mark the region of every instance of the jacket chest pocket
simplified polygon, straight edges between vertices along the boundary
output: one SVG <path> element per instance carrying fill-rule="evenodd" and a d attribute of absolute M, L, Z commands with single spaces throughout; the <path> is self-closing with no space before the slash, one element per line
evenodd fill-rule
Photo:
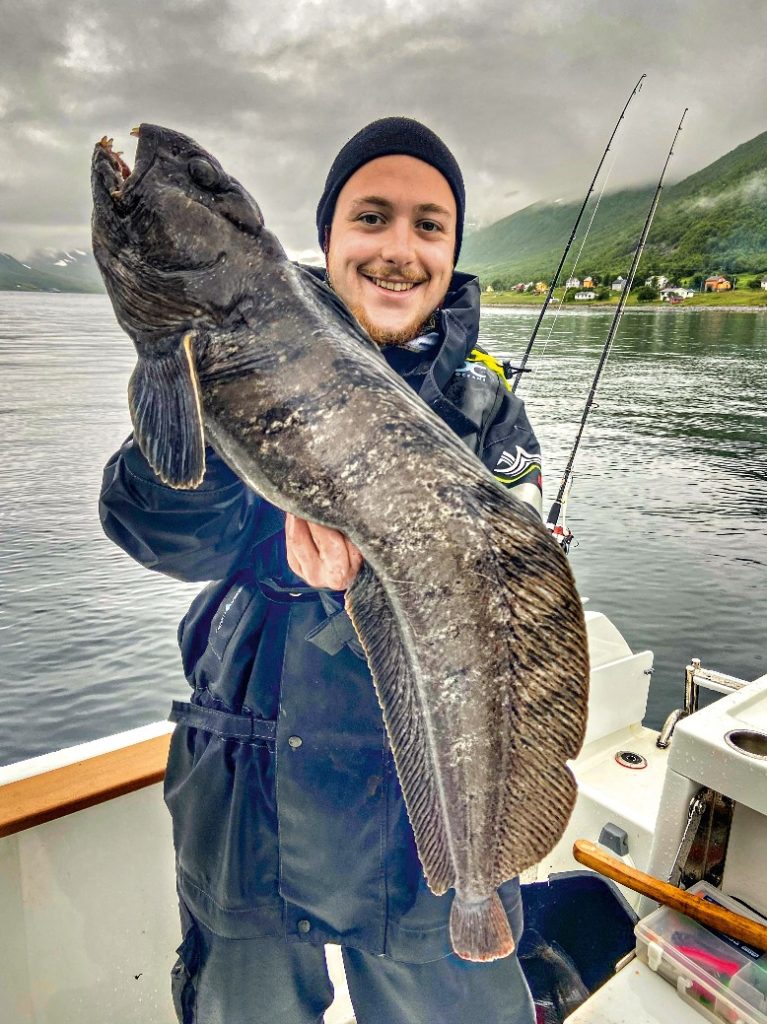
<path fill-rule="evenodd" d="M 212 653 L 222 662 L 226 656 L 228 648 L 237 631 L 254 600 L 255 592 L 243 583 L 238 583 L 231 588 L 224 597 L 211 623 L 209 634 L 209 647 Z"/>
<path fill-rule="evenodd" d="M 186 663 L 187 677 L 196 690 L 206 690 L 229 710 L 240 711 L 258 652 L 268 603 L 254 583 L 240 579 L 234 581 L 223 594 L 217 594 L 217 606 L 207 614 L 184 624 L 181 640 L 182 651 L 194 651 L 194 659 Z M 189 628 L 194 630 L 194 636 L 186 635 Z"/>

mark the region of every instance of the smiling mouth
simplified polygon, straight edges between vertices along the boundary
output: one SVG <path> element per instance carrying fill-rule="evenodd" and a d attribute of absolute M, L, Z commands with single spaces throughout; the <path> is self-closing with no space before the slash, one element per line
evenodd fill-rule
<path fill-rule="evenodd" d="M 413 290 L 414 288 L 423 283 L 425 279 L 420 281 L 397 281 L 384 278 L 375 277 L 363 273 L 362 276 L 373 284 L 382 289 L 392 292 L 405 292 Z"/>

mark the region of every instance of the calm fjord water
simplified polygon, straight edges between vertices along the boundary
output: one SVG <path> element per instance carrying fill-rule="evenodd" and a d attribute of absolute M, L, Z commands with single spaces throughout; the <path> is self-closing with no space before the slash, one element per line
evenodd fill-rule
<path fill-rule="evenodd" d="M 578 538 L 570 557 L 582 593 L 619 626 L 634 650 L 652 648 L 657 656 L 647 723 L 657 727 L 681 698 L 682 668 L 692 655 L 733 674 L 752 679 L 766 672 L 765 629 L 767 618 L 767 315 L 710 311 L 634 312 L 624 318 L 579 457 L 567 521 Z M 176 625 L 197 589 L 140 569 L 101 535 L 96 506 L 103 464 L 130 430 L 125 393 L 134 358 L 132 345 L 116 324 L 105 296 L 0 294 L 0 422 L 3 428 L 0 494 L 0 764 L 165 718 L 170 700 L 187 694 L 175 643 Z M 554 497 L 610 320 L 610 314 L 570 310 L 555 321 L 549 316 L 521 391 L 544 451 L 546 509 Z M 528 310 L 496 309 L 483 312 L 482 341 L 496 355 L 519 358 L 536 316 Z"/>

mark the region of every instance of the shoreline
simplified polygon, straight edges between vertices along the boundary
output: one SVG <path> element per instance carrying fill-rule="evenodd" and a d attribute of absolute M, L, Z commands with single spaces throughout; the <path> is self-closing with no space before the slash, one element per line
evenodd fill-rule
<path fill-rule="evenodd" d="M 666 304 L 660 305 L 648 304 L 633 304 L 624 308 L 623 313 L 643 313 L 650 312 L 667 313 L 706 312 L 715 311 L 734 312 L 767 313 L 767 303 L 756 305 L 720 305 L 708 304 L 672 305 Z M 545 313 L 571 311 L 586 312 L 593 310 L 604 312 L 617 309 L 617 304 L 594 301 L 580 304 L 567 303 L 566 309 L 551 302 Z M 522 303 L 504 302 L 481 302 L 481 309 L 505 308 L 526 309 L 539 312 L 542 304 L 526 302 Z"/>
<path fill-rule="evenodd" d="M 693 301 L 687 304 L 649 303 L 632 303 L 624 308 L 623 313 L 644 313 L 648 312 L 669 313 L 684 313 L 694 311 L 714 311 L 760 313 L 767 313 L 767 301 L 760 304 L 717 304 L 706 302 L 697 303 Z M 562 306 L 552 300 L 545 313 L 574 311 L 581 312 L 595 311 L 604 312 L 616 309 L 618 303 L 592 301 L 580 303 L 568 303 Z M 106 296 L 106 291 L 87 291 L 8 288 L 0 288 L 0 294 L 47 295 L 55 296 L 74 295 L 83 295 Z M 479 303 L 481 309 L 505 308 L 522 309 L 539 312 L 543 302 L 485 301 L 483 292 Z"/>

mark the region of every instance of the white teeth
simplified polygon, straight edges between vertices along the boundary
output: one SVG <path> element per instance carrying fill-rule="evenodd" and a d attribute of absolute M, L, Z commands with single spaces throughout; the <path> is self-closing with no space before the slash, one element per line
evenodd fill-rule
<path fill-rule="evenodd" d="M 394 291 L 405 291 L 410 290 L 415 286 L 415 282 L 393 282 L 382 279 L 370 278 L 377 286 Z"/>

